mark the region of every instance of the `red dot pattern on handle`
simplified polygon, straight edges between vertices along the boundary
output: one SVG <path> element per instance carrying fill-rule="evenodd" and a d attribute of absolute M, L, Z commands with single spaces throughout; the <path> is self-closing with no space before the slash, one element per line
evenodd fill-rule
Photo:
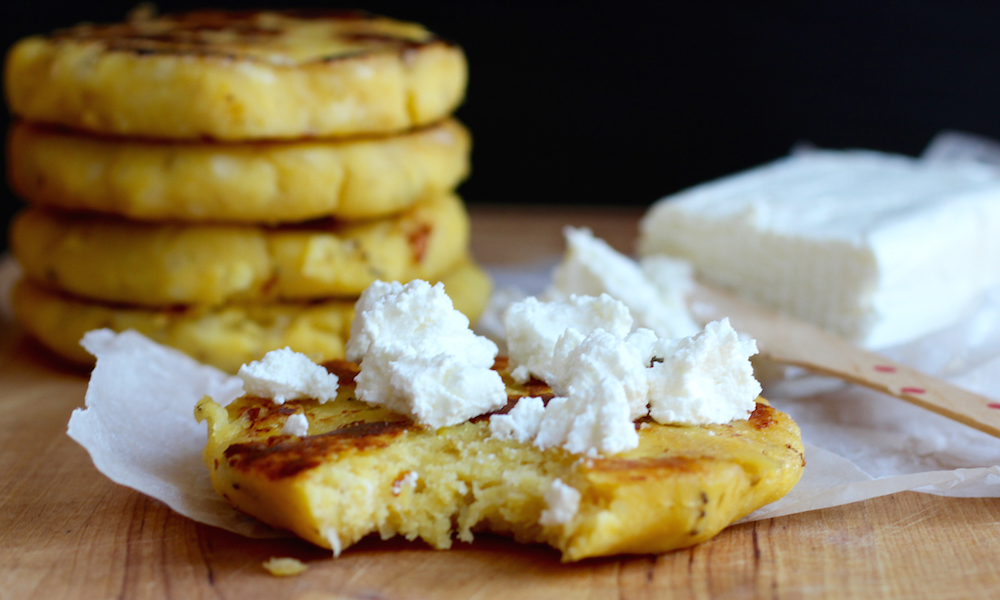
<path fill-rule="evenodd" d="M 923 394 L 927 392 L 924 388 L 914 387 L 905 387 L 901 388 L 901 393 L 916 394 Z"/>
<path fill-rule="evenodd" d="M 895 367 L 888 365 L 875 365 L 874 370 L 878 372 L 882 372 L 889 373 L 896 372 L 897 369 Z"/>

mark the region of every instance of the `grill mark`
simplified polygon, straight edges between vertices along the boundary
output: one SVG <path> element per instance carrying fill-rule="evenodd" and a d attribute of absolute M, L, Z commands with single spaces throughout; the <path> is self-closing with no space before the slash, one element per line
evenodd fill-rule
<path fill-rule="evenodd" d="M 280 232 L 287 231 L 315 231 L 317 230 L 330 233 L 340 233 L 351 227 L 352 223 L 346 221 L 337 217 L 323 217 L 292 223 L 284 223 L 272 225 L 264 225 L 264 228 L 270 231 Z M 345 243 L 356 245 L 360 243 L 355 239 L 345 240 Z"/>
<path fill-rule="evenodd" d="M 335 20 L 343 22 L 375 21 L 381 17 L 362 11 L 309 9 L 301 10 L 255 11 L 195 11 L 150 18 L 138 18 L 122 23 L 94 25 L 86 24 L 54 31 L 47 36 L 49 40 L 100 43 L 105 51 L 127 53 L 142 56 L 166 55 L 238 60 L 271 64 L 266 60 L 232 49 L 233 45 L 253 45 L 262 41 L 279 37 L 285 32 L 281 29 L 262 25 L 259 21 L 269 16 L 305 20 Z M 456 45 L 427 32 L 423 38 L 416 40 L 387 32 L 348 31 L 331 33 L 332 37 L 365 47 L 338 54 L 316 58 L 299 64 L 317 63 L 324 64 L 357 57 L 376 51 L 394 51 L 401 54 L 433 44 Z M 232 40 L 218 41 L 211 39 L 212 34 L 231 34 Z"/>
<path fill-rule="evenodd" d="M 750 424 L 757 430 L 763 430 L 768 428 L 777 422 L 775 415 L 775 409 L 767 405 L 758 403 L 749 418 Z"/>
<path fill-rule="evenodd" d="M 320 466 L 329 455 L 353 450 L 362 451 L 387 447 L 393 440 L 415 426 L 409 419 L 400 421 L 382 421 L 350 425 L 327 433 L 300 439 L 293 436 L 278 435 L 259 442 L 254 442 L 232 445 L 223 452 L 231 468 L 238 471 L 259 473 L 272 481 L 293 476 L 306 470 Z"/>
<path fill-rule="evenodd" d="M 524 385 L 526 393 L 523 395 L 530 396 L 540 396 L 546 405 L 555 395 L 549 385 L 542 381 L 531 377 Z"/>
<path fill-rule="evenodd" d="M 354 385 L 356 376 L 360 373 L 360 365 L 343 359 L 334 359 L 321 364 L 330 373 L 338 377 L 340 387 Z"/>

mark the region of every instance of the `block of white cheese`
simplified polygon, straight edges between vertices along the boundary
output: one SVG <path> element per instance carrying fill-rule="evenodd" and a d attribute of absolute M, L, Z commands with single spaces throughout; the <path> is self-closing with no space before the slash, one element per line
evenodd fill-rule
<path fill-rule="evenodd" d="M 868 151 L 809 151 L 683 191 L 658 201 L 642 219 L 638 253 L 644 256 L 663 254 L 689 259 L 704 280 L 736 291 L 750 299 L 817 324 L 837 334 L 873 348 L 892 346 L 945 327 L 975 305 L 987 288 L 1000 283 L 1000 180 L 995 169 L 972 163 L 928 164 L 917 159 Z"/>

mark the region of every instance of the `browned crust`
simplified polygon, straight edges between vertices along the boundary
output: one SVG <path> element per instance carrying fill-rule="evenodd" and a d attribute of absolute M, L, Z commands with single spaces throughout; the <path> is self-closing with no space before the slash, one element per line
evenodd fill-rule
<path fill-rule="evenodd" d="M 359 420 L 330 432 L 303 438 L 281 435 L 257 442 L 235 444 L 226 449 L 225 454 L 231 468 L 239 471 L 259 473 L 272 480 L 290 477 L 320 465 L 326 457 L 344 452 L 387 447 L 397 437 L 406 431 L 421 429 L 413 422 L 400 415 L 400 420 L 367 422 Z M 652 476 L 660 478 L 665 473 L 693 473 L 703 471 L 708 457 L 659 457 L 642 459 L 606 458 L 592 461 L 592 470 L 602 472 L 631 472 L 630 479 L 643 480 Z M 280 406 L 261 399 L 260 403 L 238 408 L 236 417 L 248 421 L 247 429 L 263 433 L 273 431 L 277 416 L 282 421 L 290 415 L 305 411 L 301 401 L 290 401 Z M 531 379 L 522 386 L 508 387 L 508 402 L 503 408 L 472 418 L 472 424 L 487 420 L 491 415 L 508 413 L 521 397 L 540 396 L 546 404 L 554 396 L 551 388 L 541 380 Z M 780 423 L 782 415 L 766 403 L 758 403 L 748 419 L 749 429 L 762 431 Z M 360 366 L 346 360 L 332 360 L 322 366 L 338 377 L 341 388 L 353 388 Z M 503 374 L 508 372 L 508 359 L 502 356 L 497 358 L 493 368 Z M 746 428 L 732 430 L 731 435 L 740 436 L 747 432 Z M 787 444 L 789 450 L 797 451 L 804 466 L 803 454 Z M 646 417 L 635 424 L 637 428 L 650 419 Z"/>
<path fill-rule="evenodd" d="M 260 17 L 269 14 L 300 20 L 370 21 L 383 18 L 364 11 L 352 10 L 312 9 L 308 10 L 246 10 L 238 11 L 204 10 L 170 14 L 152 18 L 135 18 L 122 23 L 104 24 L 85 23 L 51 33 L 48 37 L 54 41 L 67 41 L 102 44 L 104 51 L 128 53 L 139 56 L 162 55 L 209 57 L 230 60 L 260 61 L 256 57 L 221 48 L 205 35 L 220 32 L 233 33 L 240 43 L 249 44 L 281 35 L 282 30 L 261 26 Z M 428 32 L 423 39 L 417 40 L 388 33 L 346 32 L 338 36 L 347 41 L 363 44 L 365 48 L 355 52 L 322 57 L 311 62 L 328 63 L 351 58 L 374 51 L 405 51 L 435 44 L 454 45 Z"/>
<path fill-rule="evenodd" d="M 769 405 L 758 403 L 748 419 L 750 425 L 756 430 L 761 431 L 766 429 L 778 422 L 777 411 Z"/>
<path fill-rule="evenodd" d="M 340 386 L 353 386 L 355 383 L 355 378 L 360 372 L 360 366 L 356 363 L 342 359 L 336 359 L 321 364 L 328 372 L 338 377 Z"/>
<path fill-rule="evenodd" d="M 406 431 L 417 428 L 411 420 L 389 422 L 354 423 L 327 433 L 303 438 L 281 435 L 272 437 L 260 442 L 235 444 L 227 448 L 224 453 L 230 467 L 236 470 L 258 473 L 271 480 L 275 480 L 293 476 L 303 471 L 317 467 L 329 456 L 351 451 L 361 451 L 386 447 Z"/>

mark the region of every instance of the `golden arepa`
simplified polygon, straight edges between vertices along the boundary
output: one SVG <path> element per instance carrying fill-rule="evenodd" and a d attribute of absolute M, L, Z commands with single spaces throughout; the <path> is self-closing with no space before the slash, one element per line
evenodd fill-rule
<path fill-rule="evenodd" d="M 7 54 L 5 83 L 10 111 L 27 120 L 113 135 L 169 139 L 257 140 L 395 133 L 440 120 L 451 113 L 463 99 L 468 69 L 461 49 L 433 35 L 421 26 L 358 12 L 314 11 L 201 11 L 160 17 L 136 17 L 124 23 L 106 25 L 82 24 L 47 35 L 22 38 Z"/>
<path fill-rule="evenodd" d="M 550 544 L 562 552 L 563 561 L 625 553 L 659 553 L 700 543 L 749 512 L 786 494 L 800 478 L 804 463 L 799 427 L 788 417 L 760 399 L 750 419 L 700 427 L 662 425 L 645 418 L 638 422 L 639 448 L 596 460 L 557 449 L 540 450 L 532 444 L 492 439 L 485 417 L 435 431 L 421 427 L 400 414 L 353 399 L 356 366 L 342 361 L 327 367 L 341 378 L 338 399 L 320 405 L 316 400 L 291 400 L 279 406 L 268 399 L 244 397 L 223 408 L 206 396 L 195 409 L 198 420 L 208 420 L 209 442 L 203 455 L 216 490 L 238 509 L 337 553 L 369 534 L 422 539 L 435 548 L 449 548 L 455 535 L 462 541 L 472 541 L 474 530 L 513 536 L 518 542 Z M 556 478 L 581 494 L 578 511 L 566 523 L 539 524 L 547 493 Z M 511 400 L 528 395 L 552 398 L 552 391 L 539 381 L 517 386 L 506 374 L 506 364 L 498 360 Z M 309 424 L 307 438 L 280 434 L 289 415 L 304 414 Z"/>
<path fill-rule="evenodd" d="M 11 245 L 27 276 L 49 287 L 90 299 L 155 307 L 183 304 L 216 305 L 224 302 L 272 299 L 305 300 L 333 297 L 355 297 L 375 280 L 436 279 L 466 253 L 469 239 L 469 218 L 459 198 L 450 194 L 426 198 L 400 214 L 384 219 L 350 222 L 326 219 L 293 226 L 269 227 L 247 225 L 148 223 L 30 208 L 16 215 L 11 231 Z"/>
<path fill-rule="evenodd" d="M 139 220 L 223 221 L 274 224 L 331 216 L 347 219 L 378 218 L 406 209 L 421 197 L 454 189 L 469 172 L 470 135 L 456 120 L 447 121 L 393 137 L 352 139 L 341 141 L 319 140 L 232 143 L 162 142 L 88 135 L 63 129 L 37 127 L 22 122 L 13 124 L 8 145 L 8 172 L 12 188 L 24 199 L 36 205 L 116 214 Z"/>
<path fill-rule="evenodd" d="M 13 297 L 14 309 L 19 321 L 27 331 L 53 352 L 75 363 L 92 366 L 94 358 L 78 344 L 85 332 L 105 327 L 118 331 L 133 329 L 160 343 L 178 348 L 198 360 L 229 372 L 236 372 L 240 365 L 260 358 L 268 351 L 288 346 L 319 362 L 343 357 L 354 309 L 354 300 L 299 302 L 237 303 L 213 307 L 196 306 L 154 309 L 94 302 L 51 291 L 28 280 L 21 280 L 15 287 Z M 456 308 L 475 322 L 485 306 L 491 290 L 489 278 L 482 269 L 467 259 L 463 259 L 440 278 Z"/>

